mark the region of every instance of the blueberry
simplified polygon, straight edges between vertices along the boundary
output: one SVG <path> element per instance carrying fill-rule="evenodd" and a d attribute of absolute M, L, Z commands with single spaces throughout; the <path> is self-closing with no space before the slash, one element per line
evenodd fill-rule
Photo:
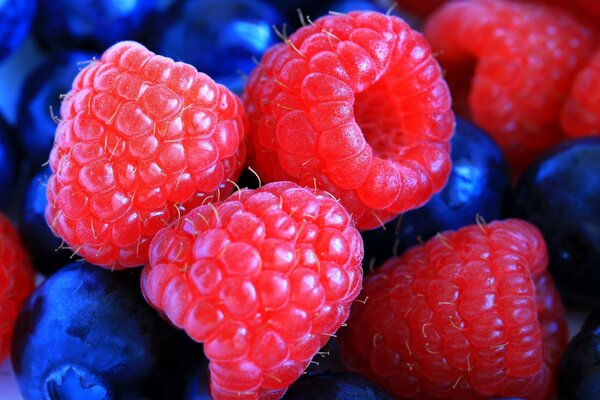
<path fill-rule="evenodd" d="M 443 190 L 434 196 L 421 208 L 407 212 L 386 224 L 384 228 L 363 232 L 363 237 L 365 244 L 365 255 L 364 260 L 367 265 L 374 262 L 377 266 L 395 254 L 400 254 L 406 249 L 421 240 L 425 241 L 439 232 L 475 223 L 479 214 L 483 220 L 489 221 L 497 219 L 502 215 L 509 189 L 508 167 L 499 148 L 487 134 L 468 121 L 457 118 L 456 130 L 451 142 L 452 169 L 447 183 Z"/>
<path fill-rule="evenodd" d="M 62 246 L 62 241 L 52 233 L 45 219 L 45 209 L 47 204 L 46 189 L 47 181 L 52 172 L 48 166 L 35 175 L 28 184 L 25 193 L 19 215 L 19 231 L 24 244 L 28 250 L 32 261 L 37 270 L 46 275 L 50 274 L 62 266 L 71 262 L 72 251 Z"/>
<path fill-rule="evenodd" d="M 587 317 L 579 333 L 572 338 L 562 358 L 557 377 L 558 393 L 560 400 L 595 400 L 600 398 L 600 308 L 597 308 Z"/>
<path fill-rule="evenodd" d="M 202 347 L 168 324 L 145 303 L 139 287 L 140 270 L 111 271 L 83 263 L 72 263 L 60 269 L 35 290 L 23 307 L 16 322 L 11 352 L 12 362 L 19 387 L 24 398 L 29 399 L 181 399 L 192 394 L 199 379 L 199 369 L 203 358 Z"/>
<path fill-rule="evenodd" d="M 42 45 L 52 50 L 61 49 L 87 49 L 101 52 L 106 48 L 121 40 L 142 40 L 149 31 L 156 27 L 150 22 L 155 14 L 165 8 L 165 4 L 173 1 L 157 0 L 135 0 L 131 1 L 115 0 L 38 0 L 38 11 L 34 27 L 37 38 Z"/>
<path fill-rule="evenodd" d="M 6 0 L 0 2 L 0 60 L 11 54 L 17 49 L 28 34 L 36 9 L 36 0 Z"/>
<path fill-rule="evenodd" d="M 373 1 L 365 0 L 337 0 L 329 3 L 323 6 L 323 4 L 317 11 L 315 16 L 326 15 L 330 12 L 343 13 L 347 13 L 353 11 L 375 11 L 385 13 L 387 10 L 379 5 L 374 3 Z"/>
<path fill-rule="evenodd" d="M 268 3 L 258 0 L 184 0 L 168 19 L 166 28 L 160 30 L 150 42 L 150 49 L 162 55 L 194 65 L 200 71 L 205 73 L 234 92 L 242 93 L 244 85 L 243 75 L 248 75 L 255 66 L 255 62 L 260 60 L 264 51 L 281 40 L 275 35 L 272 25 L 282 25 L 284 20 L 278 11 Z"/>
<path fill-rule="evenodd" d="M 308 375 L 303 377 L 290 386 L 282 400 L 317 400 L 321 399 L 334 400 L 391 400 L 394 398 L 382 389 L 361 376 L 347 372 L 327 372 L 314 375 Z"/>
<path fill-rule="evenodd" d="M 512 207 L 512 214 L 536 225 L 542 232 L 549 248 L 550 260 L 549 266 L 564 300 L 574 304 L 589 305 L 600 305 L 600 217 L 600 137 L 591 137 L 561 143 L 545 154 L 525 171 L 520 180 L 516 189 Z"/>
<path fill-rule="evenodd" d="M 15 196 L 15 186 L 17 179 L 19 168 L 20 157 L 14 138 L 14 133 L 8 126 L 0 116 L 0 204 L 0 208 L 6 208 L 11 202 Z"/>
<path fill-rule="evenodd" d="M 73 80 L 78 73 L 86 64 L 94 58 L 95 54 L 82 52 L 66 52 L 62 53 L 56 53 L 48 60 L 33 70 L 27 78 L 23 87 L 19 104 L 18 125 L 18 136 L 27 157 L 33 166 L 37 168 L 47 161 L 54 141 L 56 124 L 52 117 L 51 109 L 57 119 L 59 117 L 61 96 L 67 93 L 71 88 Z"/>

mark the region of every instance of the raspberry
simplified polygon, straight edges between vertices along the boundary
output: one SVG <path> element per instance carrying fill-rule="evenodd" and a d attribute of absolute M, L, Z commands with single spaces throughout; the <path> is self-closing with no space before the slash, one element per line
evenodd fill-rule
<path fill-rule="evenodd" d="M 11 223 L 4 215 L 0 214 L 0 362 L 4 361 L 9 354 L 13 333 L 13 327 L 22 304 L 34 289 L 34 271 L 27 254 L 16 230 Z"/>
<path fill-rule="evenodd" d="M 94 61 L 75 78 L 72 89 L 61 104 L 61 117 L 49 163 L 54 173 L 48 181 L 46 219 L 56 235 L 61 237 L 78 254 L 93 264 L 117 269 L 145 264 L 150 240 L 156 232 L 182 213 L 201 203 L 231 194 L 233 186 L 227 181 L 237 179 L 245 157 L 244 132 L 245 115 L 240 100 L 223 86 L 215 84 L 207 75 L 197 72 L 192 66 L 154 54 L 136 42 L 121 42 L 106 50 L 100 61 Z"/>
<path fill-rule="evenodd" d="M 507 159 L 515 172 L 519 172 L 533 160 L 540 152 L 558 142 L 562 135 L 558 116 L 575 74 L 586 62 L 594 46 L 595 40 L 591 29 L 586 28 L 567 12 L 558 8 L 507 1 L 487 0 L 459 0 L 444 5 L 431 15 L 425 27 L 425 34 L 443 67 L 447 69 L 447 74 L 456 104 L 467 104 L 470 115 L 477 124 L 492 135 L 504 151 Z M 464 84 L 470 81 L 470 88 Z"/>
<path fill-rule="evenodd" d="M 449 0 L 396 0 L 395 3 L 403 10 L 405 10 L 420 16 L 425 17 L 433 12 L 437 8 Z"/>
<path fill-rule="evenodd" d="M 513 219 L 482 225 L 473 225 L 439 234 L 424 244 L 413 247 L 402 256 L 390 259 L 366 278 L 364 294 L 368 299 L 364 305 L 358 302 L 353 305 L 347 330 L 341 330 L 340 342 L 344 361 L 350 369 L 364 374 L 400 398 L 478 399 L 493 397 L 514 397 L 532 399 L 547 399 L 553 388 L 553 375 L 568 338 L 562 305 L 546 267 L 548 260 L 546 245 L 539 231 L 524 221 Z"/>
<path fill-rule="evenodd" d="M 586 67 L 581 70 L 575 79 L 569 96 L 565 102 L 560 116 L 562 126 L 567 135 L 571 137 L 580 137 L 593 134 L 600 135 L 600 49 L 598 49 L 592 59 Z"/>
<path fill-rule="evenodd" d="M 443 187 L 450 172 L 449 141 L 453 133 L 454 121 L 447 85 L 425 39 L 397 17 L 363 11 L 340 15 L 328 15 L 300 29 L 282 43 L 270 48 L 249 78 L 244 99 L 250 122 L 249 135 L 251 143 L 250 162 L 265 181 L 289 180 L 304 186 L 322 188 L 337 197 L 357 222 L 358 229 L 374 228 L 401 212 L 420 206 Z"/>
<path fill-rule="evenodd" d="M 233 194 L 224 202 L 199 207 L 191 211 L 174 225 L 159 232 L 150 245 L 150 264 L 144 267 L 141 282 L 142 290 L 149 303 L 163 314 L 176 326 L 185 330 L 191 338 L 204 344 L 204 351 L 209 360 L 212 399 L 280 399 L 288 386 L 300 376 L 315 354 L 348 317 L 350 305 L 361 289 L 363 247 L 361 238 L 346 210 L 327 194 L 319 190 L 307 189 L 290 182 L 274 182 L 255 190 L 245 189 Z"/>

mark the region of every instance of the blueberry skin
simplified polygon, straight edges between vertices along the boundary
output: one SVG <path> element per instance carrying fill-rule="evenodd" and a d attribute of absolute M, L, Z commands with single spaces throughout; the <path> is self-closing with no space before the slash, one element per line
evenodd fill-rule
<path fill-rule="evenodd" d="M 471 123 L 457 117 L 455 134 L 451 140 L 452 169 L 446 185 L 442 191 L 432 197 L 428 203 L 418 209 L 410 211 L 385 224 L 385 228 L 362 232 L 365 245 L 364 263 L 369 266 L 374 260 L 376 267 L 392 256 L 400 254 L 409 247 L 418 243 L 419 238 L 424 241 L 438 233 L 447 230 L 454 230 L 464 226 L 476 223 L 477 215 L 488 221 L 500 218 L 505 207 L 510 186 L 508 168 L 500 149 L 486 133 Z"/>
<path fill-rule="evenodd" d="M 393 397 L 382 389 L 361 376 L 347 372 L 328 372 L 315 375 L 303 377 L 290 386 L 282 400 L 317 400 L 321 399 L 332 400 L 392 400 Z"/>
<path fill-rule="evenodd" d="M 557 377 L 558 395 L 559 400 L 597 400 L 600 396 L 600 308 L 597 308 L 587 317 L 580 332 L 572 338 L 562 358 Z"/>
<path fill-rule="evenodd" d="M 600 137 L 590 137 L 561 143 L 547 152 L 524 172 L 517 186 L 512 206 L 512 215 L 529 221 L 540 229 L 547 243 L 550 255 L 549 268 L 565 301 L 578 305 L 595 306 L 600 305 L 600 219 Z"/>
<path fill-rule="evenodd" d="M 163 6 L 164 0 L 76 0 L 38 0 L 38 12 L 34 27 L 37 38 L 41 45 L 51 50 L 62 49 L 86 49 L 101 52 L 108 47 L 121 40 L 142 40 L 149 30 L 156 28 L 154 24 L 148 23 Z"/>
<path fill-rule="evenodd" d="M 326 15 L 330 12 L 343 13 L 348 13 L 352 11 L 375 11 L 385 13 L 387 10 L 383 8 L 371 1 L 365 0 L 343 0 L 337 1 L 330 2 L 324 6 L 321 6 L 317 11 L 317 16 Z"/>
<path fill-rule="evenodd" d="M 94 57 L 98 58 L 98 54 L 85 52 L 62 52 L 55 54 L 48 60 L 33 70 L 28 76 L 23 86 L 18 108 L 18 116 L 17 127 L 18 137 L 27 158 L 35 168 L 38 168 L 48 160 L 50 151 L 53 145 L 57 123 L 53 120 L 50 107 L 55 117 L 59 118 L 60 114 L 61 95 L 65 94 L 71 89 L 74 78 Z"/>
<path fill-rule="evenodd" d="M 49 166 L 46 166 L 31 179 L 27 186 L 19 215 L 19 230 L 22 240 L 30 255 L 30 257 L 36 269 L 45 275 L 49 275 L 61 267 L 73 261 L 72 256 L 72 251 L 61 246 L 62 241 L 52 233 L 45 219 L 45 210 L 47 203 L 46 190 L 47 180 L 51 176 L 52 172 Z"/>
<path fill-rule="evenodd" d="M 0 2 L 0 61 L 16 50 L 24 40 L 28 33 L 32 23 L 36 8 L 36 0 L 6 0 Z"/>
<path fill-rule="evenodd" d="M 261 0 L 185 0 L 171 15 L 165 28 L 159 32 L 150 42 L 149 48 L 159 54 L 194 65 L 199 70 L 238 94 L 243 91 L 245 80 L 241 74 L 248 76 L 267 48 L 281 41 L 274 33 L 272 25 L 280 25 L 285 21 L 276 8 Z"/>
<path fill-rule="evenodd" d="M 20 155 L 14 137 L 14 132 L 8 126 L 4 120 L 0 116 L 0 208 L 6 210 L 15 196 L 15 187 L 19 171 Z"/>
<path fill-rule="evenodd" d="M 161 319 L 156 311 L 145 303 L 139 285 L 140 270 L 111 271 L 83 263 L 72 263 L 59 270 L 38 287 L 23 307 L 16 322 L 11 352 L 11 356 L 17 382 L 24 399 L 98 400 L 105 399 L 175 399 L 190 398 L 195 388 L 202 359 L 202 347 Z"/>

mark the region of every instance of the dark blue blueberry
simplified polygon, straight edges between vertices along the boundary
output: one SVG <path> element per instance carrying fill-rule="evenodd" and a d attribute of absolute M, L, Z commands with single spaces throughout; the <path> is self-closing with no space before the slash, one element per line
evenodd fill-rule
<path fill-rule="evenodd" d="M 36 0 L 5 0 L 0 2 L 0 61 L 17 49 L 28 34 L 36 9 Z"/>
<path fill-rule="evenodd" d="M 317 400 L 321 399 L 325 400 L 392 400 L 393 397 L 378 386 L 358 375 L 347 372 L 330 372 L 313 375 L 308 375 L 303 377 L 290 386 L 282 400 Z"/>
<path fill-rule="evenodd" d="M 18 125 L 18 136 L 27 157 L 33 166 L 37 168 L 47 161 L 54 141 L 56 123 L 53 119 L 50 109 L 57 119 L 60 112 L 61 96 L 67 93 L 71 88 L 73 80 L 80 70 L 86 66 L 85 62 L 92 60 L 95 54 L 82 52 L 70 52 L 68 53 L 56 53 L 48 60 L 33 70 L 27 78 L 23 87 L 19 104 Z"/>
<path fill-rule="evenodd" d="M 168 324 L 145 303 L 139 287 L 140 270 L 111 271 L 83 263 L 72 263 L 60 269 L 35 290 L 22 309 L 17 320 L 11 351 L 12 362 L 19 387 L 25 399 L 81 400 L 128 399 L 188 399 L 197 388 L 200 366 L 203 362 L 202 347 Z"/>
<path fill-rule="evenodd" d="M 0 208 L 5 209 L 11 202 L 15 196 L 17 179 L 19 168 L 20 158 L 14 138 L 14 133 L 8 126 L 0 116 Z"/>
<path fill-rule="evenodd" d="M 327 15 L 330 11 L 338 13 L 347 13 L 353 11 L 376 11 L 384 13 L 388 10 L 376 4 L 372 1 L 366 0 L 340 0 L 331 2 L 317 9 L 315 16 Z"/>
<path fill-rule="evenodd" d="M 273 6 L 259 0 L 185 0 L 170 17 L 168 25 L 159 31 L 149 46 L 152 51 L 165 56 L 194 65 L 198 70 L 207 74 L 216 81 L 227 86 L 233 91 L 242 93 L 245 81 L 242 75 L 248 75 L 261 58 L 264 51 L 281 40 L 275 35 L 272 25 L 282 26 L 284 19 Z"/>
<path fill-rule="evenodd" d="M 572 338 L 562 358 L 557 377 L 558 395 L 559 400 L 596 400 L 600 398 L 600 308 L 593 311 L 586 319 L 579 333 Z"/>
<path fill-rule="evenodd" d="M 487 134 L 468 121 L 457 118 L 456 130 L 451 142 L 452 169 L 447 183 L 443 190 L 432 197 L 430 201 L 421 208 L 408 212 L 387 223 L 384 228 L 363 232 L 363 238 L 365 242 L 365 264 L 369 265 L 373 258 L 376 266 L 395 254 L 401 254 L 404 250 L 418 242 L 419 238 L 424 241 L 442 231 L 458 228 L 475 223 L 478 215 L 487 221 L 498 219 L 503 211 L 509 188 L 509 178 L 507 165 L 498 146 Z"/>
<path fill-rule="evenodd" d="M 550 256 L 550 270 L 555 278 L 557 286 L 566 301 L 571 303 L 600 306 L 600 137 L 592 137 L 562 143 L 553 148 L 527 169 L 520 179 L 515 193 L 512 210 L 513 215 L 531 222 L 540 229 L 548 245 Z"/>
<path fill-rule="evenodd" d="M 51 49 L 87 49 L 101 52 L 108 47 L 121 40 L 142 40 L 147 32 L 157 27 L 149 21 L 171 1 L 158 0 L 39 0 L 38 11 L 34 27 L 36 35 L 42 45 Z"/>
<path fill-rule="evenodd" d="M 46 275 L 50 274 L 62 266 L 72 261 L 70 257 L 73 255 L 70 249 L 62 247 L 62 241 L 54 235 L 48 226 L 44 215 L 47 203 L 46 190 L 47 181 L 51 174 L 50 167 L 45 167 L 32 178 L 26 189 L 19 215 L 19 231 L 24 244 L 28 250 L 33 263 L 37 270 Z"/>

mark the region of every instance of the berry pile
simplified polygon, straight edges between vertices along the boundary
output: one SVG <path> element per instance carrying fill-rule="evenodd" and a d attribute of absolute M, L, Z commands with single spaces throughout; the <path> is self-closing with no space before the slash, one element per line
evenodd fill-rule
<path fill-rule="evenodd" d="M 31 1 L 13 0 L 0 5 L 0 88 L 0 209 L 17 223 L 18 233 L 0 213 L 0 357 L 9 357 L 23 398 L 276 400 L 281 399 L 549 399 L 593 394 L 600 385 L 594 358 L 597 316 L 592 316 L 580 335 L 568 346 L 567 318 L 574 321 L 574 307 L 597 308 L 600 258 L 600 136 L 600 112 L 600 14 L 595 0 L 329 0 L 153 0 L 128 4 L 115 0 L 99 0 L 92 6 L 66 0 L 38 0 L 34 22 Z M 32 22 L 31 36 L 16 54 L 10 54 Z M 16 77 L 3 81 L 4 71 L 21 72 L 23 86 Z M 43 60 L 37 68 L 27 52 L 32 50 Z M 32 264 L 40 274 L 35 289 Z"/>

